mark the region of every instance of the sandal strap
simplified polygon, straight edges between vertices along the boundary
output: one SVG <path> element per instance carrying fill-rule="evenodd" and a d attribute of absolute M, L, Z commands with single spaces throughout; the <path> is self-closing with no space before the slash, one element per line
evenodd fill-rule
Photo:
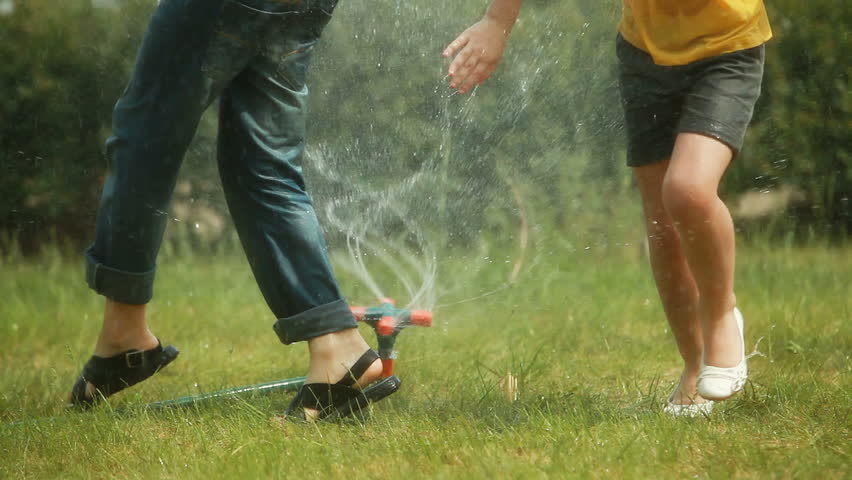
<path fill-rule="evenodd" d="M 362 377 L 373 363 L 380 358 L 377 352 L 372 349 L 368 349 L 349 369 L 346 375 L 339 381 L 335 384 L 338 385 L 348 387 L 352 387 L 360 377 Z"/>
<path fill-rule="evenodd" d="M 391 376 L 375 383 L 363 390 L 354 389 L 334 384 L 305 384 L 293 399 L 285 412 L 286 416 L 291 419 L 305 421 L 305 408 L 311 408 L 319 411 L 318 420 L 326 420 L 330 418 L 344 418 L 357 411 L 364 409 L 369 403 L 381 400 L 398 390 L 401 382 L 396 376 Z"/>
<path fill-rule="evenodd" d="M 309 408 L 325 412 L 335 409 L 338 406 L 364 395 L 362 391 L 357 389 L 337 384 L 317 383 L 303 385 L 298 394 L 291 404 L 288 410 L 292 410 L 305 408 Z"/>
<path fill-rule="evenodd" d="M 99 396 L 91 398 L 86 395 L 86 384 L 91 383 L 97 390 L 100 396 L 107 397 L 148 378 L 170 363 L 178 356 L 179 352 L 174 346 L 163 347 L 159 342 L 157 346 L 148 350 L 140 350 L 132 349 L 110 357 L 92 356 L 86 363 L 78 380 L 72 389 L 71 404 L 90 405 L 98 400 Z"/>
<path fill-rule="evenodd" d="M 145 351 L 132 349 L 110 357 L 92 356 L 85 365 L 83 370 L 82 375 L 86 380 L 96 385 L 108 384 L 117 377 L 132 377 L 138 370 L 142 369 L 158 360 L 163 351 L 163 347 L 159 344 L 153 349 Z"/>

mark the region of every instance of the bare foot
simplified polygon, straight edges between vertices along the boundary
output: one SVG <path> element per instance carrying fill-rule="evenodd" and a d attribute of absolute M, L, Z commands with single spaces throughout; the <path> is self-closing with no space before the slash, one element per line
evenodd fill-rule
<path fill-rule="evenodd" d="M 310 356 L 310 364 L 308 373 L 305 383 L 335 383 L 344 378 L 355 362 L 370 348 L 356 327 L 314 338 L 308 341 Z M 382 367 L 380 360 L 376 360 L 356 382 L 353 387 L 359 389 L 366 387 L 381 377 Z M 314 409 L 304 408 L 306 420 L 312 421 L 316 419 L 320 412 Z"/>

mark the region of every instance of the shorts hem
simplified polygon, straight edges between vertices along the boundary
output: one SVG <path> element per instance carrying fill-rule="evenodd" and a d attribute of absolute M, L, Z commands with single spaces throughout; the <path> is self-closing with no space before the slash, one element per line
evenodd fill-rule
<path fill-rule="evenodd" d="M 677 134 L 686 133 L 700 134 L 718 141 L 730 148 L 734 157 L 740 151 L 744 142 L 745 131 L 741 131 L 737 128 L 727 125 L 720 121 L 692 113 L 689 117 L 682 117 L 676 130 Z"/>

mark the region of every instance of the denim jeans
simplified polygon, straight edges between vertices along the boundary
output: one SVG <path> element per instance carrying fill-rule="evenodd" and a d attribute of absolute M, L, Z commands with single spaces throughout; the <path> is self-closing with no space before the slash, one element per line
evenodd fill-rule
<path fill-rule="evenodd" d="M 98 211 L 95 243 L 86 251 L 86 279 L 91 288 L 111 299 L 128 304 L 144 304 L 152 299 L 156 260 L 167 218 L 166 211 L 175 186 L 180 164 L 205 109 L 219 98 L 218 166 L 228 206 L 258 285 L 278 321 L 273 326 L 281 341 L 288 344 L 356 326 L 334 277 L 316 214 L 306 189 L 301 166 L 305 143 L 306 72 L 314 47 L 330 17 L 337 0 L 162 0 L 152 16 L 128 86 L 114 109 L 113 132 L 106 145 L 111 166 Z"/>

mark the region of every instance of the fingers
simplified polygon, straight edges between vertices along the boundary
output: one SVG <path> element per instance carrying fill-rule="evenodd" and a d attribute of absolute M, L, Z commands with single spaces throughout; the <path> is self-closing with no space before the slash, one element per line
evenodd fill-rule
<path fill-rule="evenodd" d="M 450 78 L 450 88 L 457 89 L 458 93 L 465 93 L 484 81 L 492 74 L 500 60 L 505 46 L 504 32 L 496 32 L 489 23 L 481 21 L 468 29 L 447 46 L 443 52 L 443 57 L 450 57 L 454 56 L 448 68 L 448 74 Z"/>
<path fill-rule="evenodd" d="M 476 60 L 471 58 L 471 48 L 463 48 L 453 60 L 448 68 L 448 76 L 455 78 L 464 74 L 468 64 L 471 60 Z"/>
<path fill-rule="evenodd" d="M 496 66 L 489 63 L 479 62 L 470 74 L 466 76 L 458 88 L 459 93 L 462 94 L 466 93 L 470 90 L 486 80 L 494 70 Z"/>
<path fill-rule="evenodd" d="M 452 79 L 449 86 L 458 90 L 458 93 L 462 94 L 466 93 L 476 86 L 485 81 L 495 70 L 499 62 L 489 57 L 484 50 L 478 51 L 472 45 L 468 45 L 459 54 L 454 64 L 458 63 L 456 67 L 451 66 L 452 75 Z"/>
<path fill-rule="evenodd" d="M 449 74 L 452 78 L 450 85 L 451 88 L 457 88 L 469 75 L 472 70 L 476 67 L 479 62 L 479 56 L 471 54 L 472 50 L 470 47 L 463 49 L 449 67 Z"/>
<path fill-rule="evenodd" d="M 463 33 L 460 35 L 444 49 L 443 54 L 442 52 L 443 57 L 448 58 L 455 54 L 458 50 L 464 47 L 469 41 L 469 37 Z"/>

